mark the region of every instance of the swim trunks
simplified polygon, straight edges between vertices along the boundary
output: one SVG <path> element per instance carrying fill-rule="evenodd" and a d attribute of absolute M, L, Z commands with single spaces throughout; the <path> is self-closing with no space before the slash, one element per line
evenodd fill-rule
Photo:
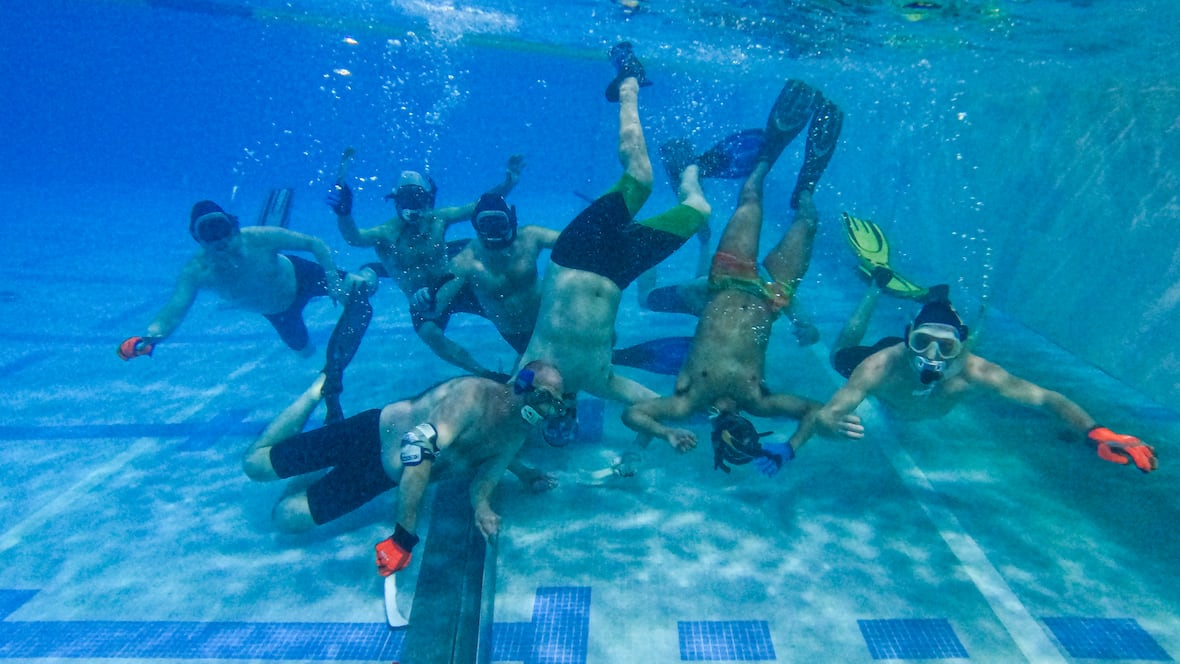
<path fill-rule="evenodd" d="M 714 254 L 709 275 L 709 285 L 712 290 L 723 290 L 730 289 L 748 293 L 764 300 L 772 313 L 778 313 L 790 303 L 793 290 L 780 282 L 765 279 L 760 275 L 755 261 L 739 257 L 719 250 Z"/>
<path fill-rule="evenodd" d="M 371 409 L 321 428 L 295 435 L 272 446 L 270 450 L 270 462 L 276 474 L 282 479 L 328 468 L 333 469 L 307 488 L 306 493 L 310 513 L 316 525 L 326 523 L 358 508 L 375 497 L 397 485 L 383 469 L 380 429 L 381 409 Z"/>
<path fill-rule="evenodd" d="M 319 264 L 299 257 L 283 254 L 293 265 L 296 284 L 296 292 L 292 303 L 285 311 L 275 314 L 263 314 L 266 319 L 270 322 L 286 345 L 297 352 L 307 347 L 309 340 L 308 330 L 302 316 L 303 310 L 308 302 L 315 297 L 328 295 L 327 284 L 324 270 Z M 345 278 L 347 273 L 337 270 L 340 277 Z"/>
<path fill-rule="evenodd" d="M 832 359 L 833 368 L 841 375 L 848 379 L 854 371 L 865 359 L 879 351 L 905 341 L 900 337 L 885 337 L 872 346 L 854 346 L 840 349 L 835 352 Z"/>
<path fill-rule="evenodd" d="M 433 305 L 426 307 L 416 305 L 411 300 L 410 311 L 413 329 L 417 332 L 425 323 L 430 322 L 445 330 L 449 322 L 450 316 L 455 313 L 467 313 L 487 318 L 473 290 L 467 285 L 458 292 L 445 311 L 433 315 Z M 471 240 L 467 239 L 448 241 L 446 247 L 448 261 L 462 251 Z M 455 275 L 447 273 L 437 280 L 429 287 L 432 300 L 442 286 L 453 279 Z"/>
<path fill-rule="evenodd" d="M 610 279 L 621 289 L 625 289 L 642 273 L 664 260 L 685 243 L 708 218 L 697 210 L 682 204 L 647 220 L 632 222 L 636 201 L 641 204 L 647 197 L 640 194 L 651 191 L 628 175 L 624 175 L 611 191 L 596 200 L 569 223 L 559 236 L 551 252 L 553 263 L 564 267 L 592 272 Z"/>

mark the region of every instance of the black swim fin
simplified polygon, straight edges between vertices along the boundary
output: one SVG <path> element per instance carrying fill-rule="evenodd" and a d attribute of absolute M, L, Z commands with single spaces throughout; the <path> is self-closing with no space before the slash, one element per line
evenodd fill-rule
<path fill-rule="evenodd" d="M 800 194 L 805 190 L 812 193 L 818 181 L 829 163 L 838 141 L 844 115 L 841 109 L 829 100 L 823 99 L 816 110 L 808 130 L 804 160 L 790 202 L 791 209 L 797 209 Z"/>
<path fill-rule="evenodd" d="M 776 161 L 786 147 L 807 125 L 814 115 L 817 107 L 824 98 L 817 90 L 805 82 L 795 79 L 791 79 L 786 82 L 776 99 L 768 116 L 765 133 L 765 141 L 760 158 L 772 163 Z"/>
<path fill-rule="evenodd" d="M 280 188 L 271 190 L 259 216 L 257 225 L 264 226 L 288 227 L 290 212 L 290 206 L 293 195 L 293 188 Z"/>
<path fill-rule="evenodd" d="M 726 137 L 694 160 L 699 167 L 701 177 L 728 179 L 743 179 L 749 176 L 757 163 L 765 141 L 765 132 L 761 129 L 756 128 L 739 131 Z"/>
<path fill-rule="evenodd" d="M 613 350 L 612 364 L 632 367 L 663 375 L 677 375 L 687 358 L 692 342 L 692 337 L 669 337 L 650 340 L 630 347 Z"/>

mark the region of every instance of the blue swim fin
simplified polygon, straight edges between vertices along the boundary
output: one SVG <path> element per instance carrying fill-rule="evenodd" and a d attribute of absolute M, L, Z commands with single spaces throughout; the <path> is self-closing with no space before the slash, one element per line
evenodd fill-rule
<path fill-rule="evenodd" d="M 692 337 L 669 337 L 650 340 L 630 347 L 613 350 L 612 364 L 632 367 L 663 375 L 677 375 L 687 358 L 692 342 Z"/>
<path fill-rule="evenodd" d="M 756 128 L 743 130 L 727 136 L 707 151 L 696 158 L 695 163 L 699 165 L 701 177 L 728 179 L 743 179 L 749 176 L 757 162 L 765 141 L 765 132 L 761 129 Z"/>
<path fill-rule="evenodd" d="M 275 226 L 284 228 L 288 227 L 290 212 L 290 206 L 294 190 L 290 188 L 280 188 L 271 190 L 259 216 L 257 226 Z"/>

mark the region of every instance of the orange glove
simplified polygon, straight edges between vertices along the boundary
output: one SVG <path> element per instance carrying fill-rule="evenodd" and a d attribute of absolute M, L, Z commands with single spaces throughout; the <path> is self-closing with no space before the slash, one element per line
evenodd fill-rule
<path fill-rule="evenodd" d="M 1105 427 L 1095 426 L 1088 431 L 1087 435 L 1089 439 L 1097 443 L 1097 454 L 1104 460 L 1122 465 L 1126 465 L 1132 461 L 1142 471 L 1146 473 L 1155 470 L 1158 466 L 1158 462 L 1152 447 L 1145 444 L 1134 436 L 1118 434 Z"/>
<path fill-rule="evenodd" d="M 378 572 L 383 576 L 389 576 L 406 568 L 412 560 L 411 550 L 419 541 L 419 537 L 404 529 L 401 524 L 397 524 L 393 535 L 375 545 Z"/>
<path fill-rule="evenodd" d="M 150 338 L 134 336 L 123 341 L 119 346 L 116 353 L 125 361 L 144 355 L 151 356 L 154 349 L 155 341 Z"/>

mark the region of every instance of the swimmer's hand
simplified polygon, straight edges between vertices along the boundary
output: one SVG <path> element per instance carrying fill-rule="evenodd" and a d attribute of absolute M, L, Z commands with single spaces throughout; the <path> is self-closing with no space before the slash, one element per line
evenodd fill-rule
<path fill-rule="evenodd" d="M 349 216 L 351 212 L 353 197 L 350 187 L 344 181 L 337 181 L 328 192 L 325 200 L 327 204 L 337 216 Z"/>
<path fill-rule="evenodd" d="M 410 299 L 410 310 L 417 313 L 427 320 L 432 320 L 438 317 L 435 310 L 436 302 L 436 292 L 428 287 L 422 287 L 413 293 Z"/>
<path fill-rule="evenodd" d="M 774 477 L 785 464 L 795 458 L 795 452 L 791 445 L 787 442 L 779 443 L 762 443 L 762 449 L 770 456 L 761 456 L 754 459 L 753 464 L 757 470 L 768 477 Z"/>
<path fill-rule="evenodd" d="M 507 162 L 506 175 L 506 180 L 514 185 L 519 180 L 525 164 L 525 159 L 523 155 L 519 154 L 512 154 Z"/>
<path fill-rule="evenodd" d="M 148 337 L 134 336 L 126 339 L 118 346 L 117 351 L 118 356 L 125 361 L 144 355 L 151 356 L 156 342 L 156 338 Z"/>
<path fill-rule="evenodd" d="M 835 426 L 835 433 L 842 437 L 853 439 L 863 439 L 865 430 L 862 424 L 859 416 L 850 413 L 844 416 Z"/>
<path fill-rule="evenodd" d="M 1105 427 L 1095 426 L 1088 431 L 1087 437 L 1096 443 L 1098 456 L 1104 460 L 1122 465 L 1126 465 L 1132 462 L 1145 474 L 1158 468 L 1158 461 L 1152 447 L 1145 444 L 1139 439 L 1133 436 L 1116 433 Z"/>
<path fill-rule="evenodd" d="M 683 429 L 672 428 L 667 432 L 666 439 L 675 450 L 682 453 L 687 452 L 693 449 L 697 446 L 697 437 L 693 432 Z"/>
<path fill-rule="evenodd" d="M 476 525 L 487 541 L 491 544 L 495 544 L 500 530 L 501 520 L 498 514 L 497 514 L 489 508 L 483 508 L 475 514 Z"/>
<path fill-rule="evenodd" d="M 375 546 L 377 567 L 380 575 L 389 576 L 406 568 L 412 560 L 412 549 L 419 541 L 419 537 L 403 528 L 401 524 L 397 524 L 394 533 L 388 538 L 380 542 Z"/>

